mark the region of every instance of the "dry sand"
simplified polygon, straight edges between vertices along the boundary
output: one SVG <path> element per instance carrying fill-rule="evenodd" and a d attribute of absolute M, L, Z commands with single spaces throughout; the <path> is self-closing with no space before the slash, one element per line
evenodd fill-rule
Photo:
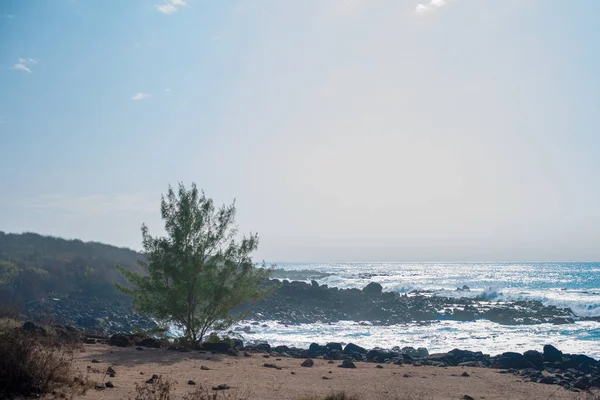
<path fill-rule="evenodd" d="M 83 352 L 76 354 L 76 368 L 85 375 L 88 370 L 90 379 L 101 382 L 106 368 L 111 366 L 117 371 L 114 378 L 105 377 L 104 381 L 111 381 L 115 387 L 102 390 L 90 390 L 83 398 L 91 400 L 98 399 L 116 399 L 123 400 L 135 398 L 135 383 L 142 384 L 155 373 L 176 382 L 173 392 L 175 398 L 181 398 L 185 393 L 194 391 L 197 386 L 188 385 L 188 379 L 210 387 L 226 383 L 233 388 L 225 391 L 235 399 L 234 394 L 249 394 L 248 399 L 270 400 L 318 398 L 335 392 L 344 391 L 348 394 L 358 395 L 360 399 L 390 400 L 395 399 L 462 399 L 465 394 L 477 399 L 558 399 L 586 399 L 586 394 L 569 392 L 558 386 L 526 382 L 513 374 L 501 374 L 493 369 L 462 367 L 419 367 L 384 364 L 381 370 L 371 363 L 356 363 L 357 369 L 338 368 L 339 360 L 332 364 L 316 358 L 313 368 L 300 367 L 301 359 L 271 357 L 267 359 L 261 354 L 254 354 L 250 357 L 237 357 L 207 354 L 196 352 L 181 353 L 158 349 L 147 349 L 140 351 L 133 348 L 120 348 L 103 345 L 85 345 Z M 275 363 L 281 370 L 263 367 L 263 363 Z M 466 371 L 471 376 L 467 377 L 460 376 Z M 201 370 L 201 366 L 206 366 L 211 370 Z M 91 363 L 94 358 L 100 363 Z"/>

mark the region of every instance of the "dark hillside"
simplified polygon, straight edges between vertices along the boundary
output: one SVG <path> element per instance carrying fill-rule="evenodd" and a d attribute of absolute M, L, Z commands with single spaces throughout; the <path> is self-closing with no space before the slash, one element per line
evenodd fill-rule
<path fill-rule="evenodd" d="M 114 298 L 119 295 L 114 288 L 113 282 L 124 282 L 114 266 L 118 264 L 138 272 L 142 272 L 136 262 L 140 254 L 132 250 L 94 242 L 84 242 L 80 240 L 70 240 L 31 233 L 15 234 L 0 232 L 0 301 L 21 303 L 42 298 L 49 294 L 95 296 L 103 298 Z"/>

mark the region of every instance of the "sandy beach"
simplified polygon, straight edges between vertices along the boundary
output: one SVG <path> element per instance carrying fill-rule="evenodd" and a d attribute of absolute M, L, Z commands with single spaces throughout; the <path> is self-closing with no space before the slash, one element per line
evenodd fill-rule
<path fill-rule="evenodd" d="M 104 345 L 85 345 L 82 351 L 76 354 L 75 367 L 79 373 L 96 382 L 110 381 L 115 387 L 102 390 L 91 389 L 83 396 L 77 397 L 91 400 L 102 399 L 135 399 L 135 384 L 142 384 L 155 374 L 174 381 L 172 398 L 180 398 L 202 385 L 211 387 L 226 383 L 232 388 L 225 391 L 232 399 L 242 398 L 271 400 L 288 399 L 316 399 L 341 391 L 362 399 L 464 399 L 466 394 L 474 399 L 585 399 L 587 394 L 570 392 L 556 385 L 547 385 L 529 382 L 512 374 L 503 374 L 494 369 L 463 367 L 437 367 L 384 364 L 378 369 L 377 364 L 357 362 L 356 369 L 339 368 L 340 361 L 330 362 L 315 358 L 313 368 L 301 367 L 302 359 L 266 357 L 266 354 L 254 353 L 250 357 L 238 356 L 226 356 L 194 351 L 185 353 L 175 352 L 164 349 L 149 349 L 121 348 Z M 112 378 L 105 374 L 107 367 L 112 367 L 116 373 Z M 282 369 L 266 368 L 264 363 L 274 364 Z M 192 379 L 197 385 L 187 384 Z"/>

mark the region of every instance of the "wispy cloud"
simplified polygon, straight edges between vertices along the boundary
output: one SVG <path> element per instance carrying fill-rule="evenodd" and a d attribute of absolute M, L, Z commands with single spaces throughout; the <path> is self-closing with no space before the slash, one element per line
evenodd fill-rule
<path fill-rule="evenodd" d="M 147 93 L 145 93 L 139 92 L 141 93 L 137 93 L 132 96 L 132 100 L 134 100 L 134 101 L 147 99 L 151 97 L 151 95 Z"/>
<path fill-rule="evenodd" d="M 0 14 L 0 18 L 9 19 L 13 19 L 15 16 L 12 14 Z"/>
<path fill-rule="evenodd" d="M 416 6 L 415 11 L 418 14 L 422 14 L 430 12 L 440 8 L 448 4 L 448 3 L 453 0 L 431 0 L 425 4 L 421 4 L 421 3 Z"/>
<path fill-rule="evenodd" d="M 31 58 L 19 58 L 17 62 L 13 65 L 12 69 L 17 70 L 24 71 L 30 73 L 32 72 L 31 67 L 39 62 L 38 61 L 38 60 Z"/>
<path fill-rule="evenodd" d="M 165 3 L 162 5 L 156 5 L 157 10 L 164 14 L 172 14 L 178 11 L 180 9 L 177 7 L 182 7 L 187 5 L 186 1 L 182 0 L 165 0 Z"/>

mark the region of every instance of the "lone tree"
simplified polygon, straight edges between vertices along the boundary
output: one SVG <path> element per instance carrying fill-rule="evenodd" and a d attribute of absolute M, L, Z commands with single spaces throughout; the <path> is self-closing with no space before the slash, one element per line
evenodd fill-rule
<path fill-rule="evenodd" d="M 209 328 L 223 330 L 235 322 L 229 311 L 243 302 L 260 298 L 265 294 L 262 283 L 268 278 L 271 271 L 263 268 L 256 268 L 251 259 L 251 254 L 258 247 L 258 234 L 252 234 L 236 242 L 237 229 L 235 222 L 235 202 L 228 206 L 223 205 L 217 211 L 212 200 L 206 197 L 203 191 L 199 192 L 194 183 L 189 191 L 180 182 L 177 194 L 170 185 L 166 196 L 161 197 L 161 215 L 165 225 L 167 237 L 152 237 L 146 225 L 142 225 L 144 259 L 137 261 L 147 274 L 138 274 L 117 265 L 117 269 L 128 279 L 129 286 L 116 285 L 119 290 L 133 296 L 133 305 L 138 311 L 150 314 L 165 322 L 171 323 L 183 329 L 185 337 L 193 345 L 201 341 Z"/>

